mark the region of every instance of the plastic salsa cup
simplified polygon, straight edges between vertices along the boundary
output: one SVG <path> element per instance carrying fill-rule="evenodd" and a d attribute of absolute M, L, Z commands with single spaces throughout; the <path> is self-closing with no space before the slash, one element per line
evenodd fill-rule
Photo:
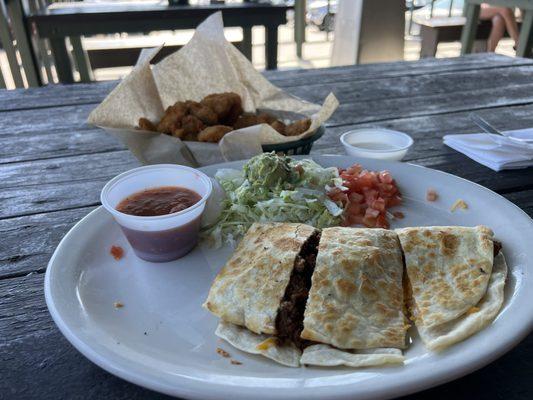
<path fill-rule="evenodd" d="M 185 166 L 169 164 L 159 164 L 136 168 L 123 173 L 110 180 L 104 187 L 101 193 L 101 202 L 105 209 L 110 212 L 122 230 L 137 256 L 144 260 L 152 262 L 166 262 L 178 259 L 191 251 L 196 245 L 198 241 L 201 218 L 207 201 L 212 191 L 212 183 L 209 177 L 197 170 Z M 119 212 L 116 208 L 121 201 L 132 194 L 148 189 L 158 188 L 164 186 L 179 186 L 193 191 L 202 196 L 200 200 L 190 207 L 181 211 L 165 215 L 155 216 L 136 216 Z"/>

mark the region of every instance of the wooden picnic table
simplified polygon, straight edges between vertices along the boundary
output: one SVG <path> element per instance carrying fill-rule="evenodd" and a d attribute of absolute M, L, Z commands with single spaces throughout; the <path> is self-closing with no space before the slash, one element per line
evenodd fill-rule
<path fill-rule="evenodd" d="M 2 139 L 0 149 L 0 337 L 0 398 L 35 399 L 157 399 L 166 397 L 128 383 L 102 370 L 87 360 L 68 343 L 55 326 L 46 308 L 43 291 L 44 272 L 49 259 L 63 235 L 80 219 L 99 205 L 99 192 L 109 178 L 140 164 L 121 144 L 101 130 L 85 124 L 88 113 L 115 87 L 116 81 L 92 84 L 58 85 L 32 89 L 0 92 L 0 135 Z M 473 110 L 500 129 L 515 129 L 533 126 L 533 60 L 486 54 L 478 54 L 451 59 L 425 59 L 421 61 L 341 67 L 328 69 L 267 72 L 267 77 L 275 84 L 309 101 L 320 102 L 332 90 L 342 104 L 327 125 L 327 132 L 315 145 L 313 153 L 343 154 L 339 139 L 340 134 L 352 128 L 377 125 L 410 133 L 416 141 L 406 161 L 448 172 L 481 184 L 502 195 L 533 216 L 533 168 L 495 173 L 442 144 L 442 135 L 477 131 L 467 116 Z M 414 395 L 413 399 L 533 398 L 533 334 L 499 360 L 455 382 Z"/>
<path fill-rule="evenodd" d="M 90 69 L 88 59 L 81 46 L 80 36 L 126 32 L 133 33 L 167 30 L 194 29 L 209 16 L 218 11 L 222 12 L 225 27 L 243 27 L 243 52 L 250 60 L 252 56 L 252 26 L 265 26 L 265 59 L 266 69 L 277 69 L 278 33 L 278 26 L 287 23 L 286 12 L 293 7 L 285 4 L 257 3 L 243 3 L 170 6 L 166 0 L 154 1 L 156 2 L 140 3 L 108 2 L 98 3 L 90 2 L 60 3 L 54 4 L 30 14 L 26 18 L 28 23 L 40 38 L 49 39 L 56 66 L 59 82 L 70 83 L 74 81 L 72 66 L 65 42 L 66 37 L 77 40 L 74 44 L 77 66 L 83 76 L 90 76 Z"/>

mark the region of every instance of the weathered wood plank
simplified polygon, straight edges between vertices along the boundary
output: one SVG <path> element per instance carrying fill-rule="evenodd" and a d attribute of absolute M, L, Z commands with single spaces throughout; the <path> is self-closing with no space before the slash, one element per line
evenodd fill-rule
<path fill-rule="evenodd" d="M 54 132 L 72 132 L 75 130 L 97 129 L 91 128 L 85 123 L 90 112 L 96 106 L 93 104 L 86 105 L 74 105 L 60 106 L 43 109 L 34 109 L 6 111 L 0 114 L 2 117 L 0 120 L 0 139 L 4 142 L 15 138 L 19 135 L 23 136 L 37 135 L 41 134 L 45 135 Z"/>
<path fill-rule="evenodd" d="M 149 399 L 154 400 L 175 399 L 129 383 L 108 373 L 88 360 L 71 346 L 58 330 L 54 329 L 45 333 L 29 337 L 23 340 L 12 341 L 4 346 L 0 346 L 0 373 L 3 379 L 0 380 L 0 391 L 5 399 L 32 399 L 46 400 L 69 399 L 75 400 L 87 399 L 144 400 Z"/>
<path fill-rule="evenodd" d="M 432 115 L 455 113 L 462 111 L 481 110 L 488 108 L 497 108 L 490 111 L 490 115 L 508 114 L 511 124 L 513 119 L 503 106 L 509 107 L 513 110 L 512 104 L 533 104 L 533 83 L 528 83 L 533 72 L 533 67 L 522 67 L 513 72 L 498 73 L 492 74 L 480 82 L 476 81 L 470 72 L 457 76 L 435 77 L 422 77 L 420 81 L 404 82 L 399 90 L 388 80 L 381 80 L 373 85 L 374 89 L 369 89 L 367 84 L 351 91 L 346 84 L 338 94 L 342 103 L 339 109 L 327 124 L 331 127 L 373 122 L 387 123 L 387 120 Z M 85 123 L 86 117 L 95 105 L 78 105 L 51 108 L 43 110 L 23 110 L 7 112 L 0 123 L 0 138 L 4 139 L 4 144 L 0 150 L 0 162 L 11 162 L 119 150 L 124 149 L 123 145 L 96 128 L 88 127 Z M 321 101 L 331 88 L 321 85 L 317 91 L 306 88 L 297 88 L 302 96 L 311 101 Z"/>
<path fill-rule="evenodd" d="M 49 131 L 34 133 L 30 132 L 18 133 L 10 135 L 0 135 L 0 138 L 4 139 L 3 144 L 0 148 L 0 164 L 53 158 L 66 157 L 70 156 L 124 150 L 125 146 L 115 138 L 98 128 L 89 129 L 85 126 L 78 128 L 74 127 L 58 131 Z"/>
<path fill-rule="evenodd" d="M 262 73 L 275 85 L 294 86 L 307 85 L 311 82 L 319 80 L 323 83 L 334 83 L 346 81 L 371 80 L 383 78 L 446 72 L 458 72 L 472 69 L 481 70 L 499 67 L 511 67 L 525 65 L 532 65 L 531 59 L 502 56 L 494 53 L 480 53 L 469 55 L 465 57 L 443 58 L 439 59 L 433 58 L 426 58 L 415 61 L 396 62 L 384 63 L 353 65 L 312 69 L 299 69 L 283 71 L 266 71 Z"/>
<path fill-rule="evenodd" d="M 27 274 L 33 272 L 40 272 L 44 271 L 53 252 L 62 238 L 72 226 L 91 211 L 95 207 L 85 207 L 69 210 L 61 210 L 57 212 L 44 213 L 15 218 L 0 220 L 0 256 L 0 279 L 10 276 Z"/>
<path fill-rule="evenodd" d="M 427 115 L 433 115 L 463 111 L 473 111 L 491 108 L 497 108 L 529 104 L 533 103 L 533 83 L 522 87 L 512 87 L 497 89 L 483 89 L 461 92 L 446 93 L 423 96 L 372 100 L 354 104 L 341 104 L 331 119 L 329 126 L 333 126 L 338 123 L 343 125 L 367 122 L 381 122 L 392 119 L 415 117 Z"/>
<path fill-rule="evenodd" d="M 4 189 L 0 195 L 4 202 L 4 206 L 0 212 L 0 218 L 15 216 L 97 204 L 99 190 L 109 178 L 127 169 L 139 165 L 127 151 L 110 152 L 22 163 L 17 163 L 0 166 L 0 188 Z M 523 186 L 532 184 L 533 174 L 525 174 L 521 171 L 508 171 L 501 173 L 496 173 L 472 161 L 443 145 L 441 137 L 446 133 L 459 133 L 477 130 L 467 118 L 468 112 L 461 113 L 398 119 L 386 121 L 383 125 L 389 128 L 405 131 L 413 136 L 415 144 L 407 159 L 420 164 L 456 174 L 484 185 L 494 190 L 506 192 Z M 533 105 L 499 108 L 479 113 L 501 129 L 512 129 L 533 125 Z M 319 153 L 344 153 L 338 140 L 341 133 L 357 125 L 330 128 L 325 136 L 317 142 L 314 149 Z"/>
<path fill-rule="evenodd" d="M 0 165 L 0 174 L 3 178 L 0 184 L 0 200 L 3 206 L 0 212 L 0 218 L 5 218 L 96 205 L 99 200 L 99 192 L 108 179 L 119 173 L 139 165 L 126 150 L 112 153 L 105 153 L 47 160 L 27 163 Z M 533 174 L 525 174 L 519 170 L 496 173 L 476 163 L 459 153 L 455 153 L 417 159 L 415 163 L 455 174 L 478 183 L 498 192 L 505 192 L 524 187 L 533 187 Z M 91 160 L 89 169 L 87 159 Z M 327 153 L 332 153 L 328 148 Z"/>
<path fill-rule="evenodd" d="M 458 112 L 417 117 L 391 119 L 379 122 L 379 124 L 371 123 L 354 124 L 328 127 L 325 135 L 314 144 L 313 150 L 318 152 L 325 153 L 329 152 L 333 154 L 338 153 L 343 154 L 344 150 L 340 143 L 340 136 L 345 132 L 355 129 L 379 126 L 385 128 L 404 132 L 412 136 L 415 144 L 407 155 L 405 160 L 415 160 L 421 158 L 449 154 L 456 154 L 455 150 L 443 145 L 442 137 L 447 134 L 470 133 L 481 131 L 469 118 L 470 110 Z M 496 127 L 502 130 L 518 129 L 533 126 L 533 104 L 524 106 L 504 107 L 492 109 L 484 109 L 476 112 Z"/>
<path fill-rule="evenodd" d="M 445 59 L 425 59 L 414 62 L 386 63 L 311 70 L 276 71 L 266 73 L 267 77 L 275 84 L 281 87 L 306 86 L 313 82 L 319 82 L 323 84 L 332 84 L 345 81 L 353 82 L 407 76 L 418 76 L 426 74 L 435 74 L 451 72 L 509 67 L 524 65 L 532 65 L 533 61 L 528 59 L 514 58 L 490 54 L 474 54 L 466 57 Z M 98 104 L 117 85 L 117 81 L 86 84 L 64 85 L 49 85 L 43 88 L 7 91 L 0 99 L 0 110 L 4 111 L 81 104 Z"/>
<path fill-rule="evenodd" d="M 92 104 L 99 103 L 118 83 L 118 81 L 108 81 L 88 84 L 77 84 L 69 85 L 55 84 L 40 88 L 21 89 L 6 91 L 3 92 L 0 98 L 0 111 L 6 111 L 24 109 L 47 108 L 65 105 L 88 104 Z"/>
<path fill-rule="evenodd" d="M 34 335 L 52 328 L 52 322 L 47 309 L 44 299 L 44 274 L 34 274 L 28 276 L 10 279 L 0 280 L 0 349 L 7 343 L 11 341 Z"/>
<path fill-rule="evenodd" d="M 481 79 L 478 70 L 457 71 L 452 73 L 447 71 L 405 75 L 405 76 L 382 77 L 372 80 L 371 84 L 363 80 L 353 80 L 337 82 L 333 85 L 320 79 L 309 79 L 305 85 L 299 85 L 288 88 L 289 92 L 311 101 L 321 102 L 332 91 L 336 94 L 342 104 L 362 102 L 387 98 L 422 96 L 457 91 L 461 92 L 480 89 L 499 88 L 510 85 L 519 86 L 530 82 L 530 77 L 533 72 L 533 61 L 528 65 L 510 68 L 494 68 L 484 71 Z M 48 111 L 41 111 L 45 114 L 52 113 L 48 119 L 53 120 L 54 116 L 61 117 L 60 113 L 69 118 L 67 114 L 79 110 L 86 110 L 86 114 L 77 123 L 84 122 L 89 112 L 96 104 L 102 100 L 111 88 L 108 82 L 89 85 L 79 85 L 65 86 L 66 90 L 62 90 L 63 86 L 55 86 L 47 87 L 38 97 L 47 108 L 71 105 L 71 99 L 78 105 L 94 105 L 86 107 L 70 109 L 53 108 Z M 0 98 L 0 110 L 7 111 L 14 109 L 1 106 L 3 101 L 7 101 L 9 107 L 15 107 L 16 99 L 22 97 L 20 95 L 10 99 L 5 97 Z M 17 118 L 17 114 L 7 114 L 7 118 Z M 29 99 L 23 103 L 26 107 L 33 102 Z M 35 89 L 28 92 L 24 97 L 31 96 Z M 18 114 L 20 118 L 30 112 Z M 72 91 L 72 86 L 77 87 L 78 91 Z M 92 102 L 87 102 L 87 98 L 93 98 Z M 71 92 L 78 97 L 72 98 Z M 286 83 L 293 83 L 290 79 Z M 81 101 L 80 96 L 86 100 Z M 35 114 L 39 111 L 31 111 Z"/>
<path fill-rule="evenodd" d="M 508 90 L 512 88 L 523 88 L 525 94 L 528 89 L 526 85 L 531 84 L 531 77 L 533 73 L 533 65 L 512 68 L 495 68 L 481 72 L 473 70 L 450 73 L 448 72 L 375 79 L 370 84 L 366 81 L 355 81 L 338 82 L 333 85 L 324 83 L 319 80 L 312 84 L 305 85 L 288 88 L 291 93 L 311 101 L 321 101 L 332 91 L 343 105 L 357 106 L 368 101 L 386 99 L 404 99 L 408 104 L 416 97 L 425 97 L 433 95 L 449 95 L 453 93 L 470 93 L 482 90 L 496 91 L 492 97 L 499 96 L 504 93 L 503 89 Z M 481 105 L 486 100 L 482 95 L 476 98 Z M 421 109 L 426 110 L 423 103 Z"/>
<path fill-rule="evenodd" d="M 12 188 L 19 189 L 28 186 L 38 185 L 42 186 L 56 183 L 68 185 L 80 182 L 94 181 L 101 178 L 106 179 L 117 172 L 126 170 L 139 165 L 129 151 L 124 150 L 111 153 L 86 154 L 77 156 L 18 163 L 0 165 L 0 175 L 2 178 L 0 182 L 0 189 L 7 189 Z"/>
<path fill-rule="evenodd" d="M 6 178 L 3 182 L 3 188 L 0 193 L 0 201 L 2 205 L 0 212 L 0 218 L 48 212 L 64 209 L 69 209 L 95 205 L 99 203 L 99 193 L 106 182 L 115 175 L 140 165 L 129 152 L 125 151 L 111 153 L 103 153 L 17 164 L 7 164 L 0 167 Z"/>

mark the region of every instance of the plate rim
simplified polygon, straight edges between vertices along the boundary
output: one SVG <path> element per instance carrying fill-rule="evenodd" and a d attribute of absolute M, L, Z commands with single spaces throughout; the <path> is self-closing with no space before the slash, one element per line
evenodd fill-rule
<path fill-rule="evenodd" d="M 268 388 L 266 395 L 257 393 L 261 386 L 241 386 L 199 381 L 186 376 L 175 376 L 175 383 L 169 384 L 142 374 L 138 371 L 125 368 L 115 360 L 110 360 L 82 340 L 67 324 L 56 306 L 50 283 L 55 261 L 61 250 L 79 228 L 90 220 L 106 212 L 101 205 L 81 219 L 70 229 L 57 246 L 47 266 L 44 282 L 45 301 L 50 314 L 56 325 L 68 341 L 89 360 L 108 372 L 134 384 L 169 395 L 189 398 L 208 399 L 229 396 L 236 398 L 248 398 L 252 395 L 256 398 L 280 398 L 278 392 L 282 388 Z M 513 348 L 529 334 L 533 328 L 533 311 L 523 315 L 523 324 L 508 332 L 495 349 L 487 354 L 481 353 L 469 362 L 458 364 L 453 371 L 435 373 L 414 382 L 391 382 L 369 393 L 365 393 L 360 397 L 365 399 L 378 398 L 382 399 L 410 394 L 452 381 L 486 366 Z M 326 395 L 333 399 L 348 399 L 357 394 L 353 391 L 355 383 L 335 387 L 327 386 L 313 388 L 299 387 L 298 391 L 284 389 L 283 398 L 298 398 L 304 395 L 310 398 L 320 398 L 324 396 L 323 390 L 328 388 L 332 391 Z M 418 165 L 407 163 L 380 161 L 390 168 L 402 164 L 407 164 L 411 167 L 420 168 L 449 176 L 475 186 L 489 194 L 505 201 L 526 217 L 533 230 L 533 221 L 525 211 L 499 194 L 479 184 L 449 173 Z M 340 155 L 310 155 L 292 158 L 310 158 L 316 161 L 322 158 L 337 159 L 363 163 L 369 159 Z M 227 168 L 247 161 L 241 160 L 232 162 L 209 165 L 208 169 Z M 205 171 L 205 167 L 199 169 Z"/>

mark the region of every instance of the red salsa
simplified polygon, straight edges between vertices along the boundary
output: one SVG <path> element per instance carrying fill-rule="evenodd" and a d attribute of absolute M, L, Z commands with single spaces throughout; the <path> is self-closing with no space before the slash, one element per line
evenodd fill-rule
<path fill-rule="evenodd" d="M 117 205 L 116 209 L 120 212 L 131 215 L 140 216 L 156 216 L 165 215 L 181 211 L 187 209 L 201 200 L 201 196 L 192 190 L 176 186 L 163 186 L 144 190 L 133 194 L 125 198 Z"/>
<path fill-rule="evenodd" d="M 138 257 L 144 260 L 152 262 L 164 262 L 177 259 L 188 253 L 196 246 L 198 239 L 198 233 L 201 220 L 199 216 L 188 223 L 177 228 L 161 231 L 147 232 L 135 230 L 122 226 L 121 228 L 134 250 Z"/>
<path fill-rule="evenodd" d="M 124 255 L 124 251 L 122 247 L 113 245 L 110 249 L 110 253 L 114 258 L 114 259 L 118 261 L 118 260 L 122 259 Z"/>

